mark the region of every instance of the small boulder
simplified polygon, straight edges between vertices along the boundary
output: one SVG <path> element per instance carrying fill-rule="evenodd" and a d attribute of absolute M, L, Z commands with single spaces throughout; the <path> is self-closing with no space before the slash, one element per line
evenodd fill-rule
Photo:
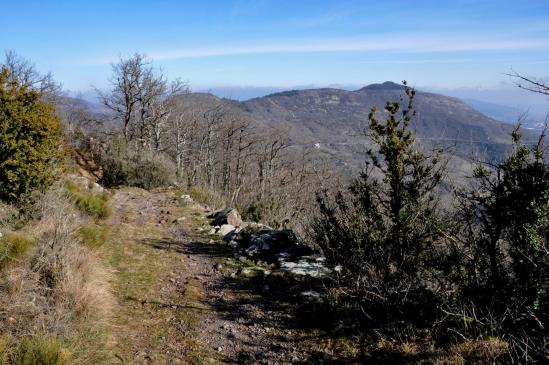
<path fill-rule="evenodd" d="M 237 210 L 232 208 L 225 208 L 225 209 L 217 211 L 207 216 L 208 218 L 212 219 L 211 225 L 215 226 L 220 225 L 228 224 L 234 226 L 242 226 L 243 222 L 241 217 Z"/>
<path fill-rule="evenodd" d="M 252 270 L 247 268 L 241 268 L 238 274 L 241 276 L 245 277 L 249 277 L 254 276 L 254 274 Z"/>
<path fill-rule="evenodd" d="M 313 302 L 320 302 L 321 300 L 321 294 L 318 292 L 312 290 L 308 290 L 301 293 L 301 296 L 305 298 L 307 300 Z"/>
<path fill-rule="evenodd" d="M 186 204 L 188 203 L 192 203 L 193 201 L 193 200 L 190 195 L 186 194 L 184 194 L 180 196 L 180 198 L 181 202 Z"/>
<path fill-rule="evenodd" d="M 217 233 L 218 234 L 224 236 L 232 232 L 236 229 L 236 227 L 230 224 L 222 224 Z"/>
<path fill-rule="evenodd" d="M 333 271 L 326 267 L 322 264 L 317 262 L 312 262 L 306 259 L 301 259 L 297 262 L 285 261 L 280 262 L 280 267 L 282 270 L 298 276 L 308 276 L 316 278 L 324 277 Z"/>

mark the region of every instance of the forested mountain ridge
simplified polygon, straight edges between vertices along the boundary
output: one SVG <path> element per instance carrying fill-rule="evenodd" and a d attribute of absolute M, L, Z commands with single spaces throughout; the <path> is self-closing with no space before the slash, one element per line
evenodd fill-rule
<path fill-rule="evenodd" d="M 372 106 L 376 106 L 379 111 L 383 111 L 387 100 L 399 100 L 403 92 L 403 86 L 390 82 L 380 84 L 373 84 L 355 91 L 349 91 L 337 89 L 315 89 L 283 92 L 249 100 L 240 104 L 242 110 L 255 119 L 270 125 L 284 125 L 293 127 L 290 136 L 295 141 L 330 144 L 348 142 L 363 131 L 366 126 L 365 122 Z M 488 117 L 456 98 L 421 91 L 417 91 L 415 102 L 416 115 L 411 125 L 419 140 L 432 141 L 456 146 L 456 152 L 462 156 L 467 156 L 473 149 L 477 152 L 486 149 L 491 154 L 497 155 L 511 142 L 509 137 L 513 126 Z"/>
<path fill-rule="evenodd" d="M 381 84 L 372 84 L 354 91 L 330 88 L 285 91 L 240 102 L 229 99 L 223 99 L 207 93 L 191 93 L 178 96 L 178 106 L 183 109 L 207 110 L 221 105 L 244 119 L 251 120 L 263 127 L 277 130 L 283 134 L 290 145 L 302 150 L 307 150 L 313 148 L 336 165 L 353 172 L 360 170 L 363 164 L 365 147 L 370 143 L 366 135 L 368 115 L 373 105 L 377 108 L 379 114 L 384 113 L 385 103 L 389 100 L 398 101 L 404 92 L 403 86 L 392 82 L 386 82 Z M 513 126 L 486 116 L 459 99 L 429 92 L 417 91 L 415 101 L 416 116 L 411 120 L 411 128 L 415 134 L 417 143 L 424 147 L 441 146 L 452 152 L 452 165 L 462 172 L 468 170 L 472 156 L 498 160 L 509 150 Z M 525 140 L 535 139 L 534 132 L 524 130 Z"/>

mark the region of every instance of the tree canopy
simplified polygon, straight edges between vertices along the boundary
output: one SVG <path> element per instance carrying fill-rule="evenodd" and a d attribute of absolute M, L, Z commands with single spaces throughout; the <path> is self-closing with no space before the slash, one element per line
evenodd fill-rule
<path fill-rule="evenodd" d="M 19 201 L 25 195 L 36 189 L 43 189 L 50 185 L 62 170 L 60 168 L 64 160 L 63 132 L 60 120 L 56 115 L 54 107 L 43 100 L 41 91 L 11 75 L 8 67 L 2 66 L 0 73 L 0 199 L 11 202 Z"/>

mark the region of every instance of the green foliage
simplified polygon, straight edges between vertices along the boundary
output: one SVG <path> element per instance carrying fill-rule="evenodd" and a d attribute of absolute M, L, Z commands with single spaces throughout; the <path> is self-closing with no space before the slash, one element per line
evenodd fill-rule
<path fill-rule="evenodd" d="M 3 232 L 0 241 L 0 271 L 6 267 L 19 257 L 23 255 L 30 248 L 35 244 L 35 240 L 23 234 L 15 232 Z"/>
<path fill-rule="evenodd" d="M 41 100 L 41 94 L 37 91 L 10 79 L 9 71 L 4 67 L 0 71 L 0 199 L 10 202 L 16 202 L 35 189 L 44 190 L 59 176 L 65 155 L 63 147 L 63 133 L 61 124 L 59 119 L 55 114 L 54 108 Z"/>
<path fill-rule="evenodd" d="M 279 199 L 275 198 L 264 198 L 262 202 L 256 200 L 244 207 L 242 215 L 245 221 L 261 222 L 275 228 L 288 228 L 290 221 L 287 216 L 287 213 Z"/>
<path fill-rule="evenodd" d="M 81 239 L 83 244 L 91 248 L 98 248 L 102 246 L 107 240 L 109 236 L 109 232 L 108 228 L 96 225 L 90 225 L 86 226 L 83 226 L 78 229 L 78 234 Z"/>
<path fill-rule="evenodd" d="M 373 107 L 369 115 L 369 134 L 376 149 L 368 151 L 367 167 L 347 191 L 341 191 L 333 196 L 326 193 L 317 195 L 320 213 L 311 229 L 314 242 L 322 249 L 330 264 L 342 266 L 342 271 L 335 285 L 344 287 L 334 300 L 338 308 L 350 312 L 348 317 L 377 325 L 382 325 L 389 331 L 396 328 L 388 324 L 408 321 L 410 331 L 400 325 L 399 331 L 404 335 L 408 332 L 413 336 L 415 329 L 427 325 L 435 317 L 440 299 L 427 286 L 428 279 L 439 272 L 437 258 L 441 254 L 434 248 L 443 235 L 444 230 L 437 204 L 437 187 L 442 179 L 444 168 L 437 151 L 433 156 L 427 156 L 413 147 L 413 136 L 408 126 L 414 114 L 413 107 L 414 89 L 404 88 L 408 101 L 403 109 L 402 101 L 386 103 L 387 119 L 383 122 L 377 119 L 377 111 Z"/>
<path fill-rule="evenodd" d="M 35 335 L 37 336 L 28 337 L 21 339 L 18 348 L 14 357 L 14 365 L 69 365 L 71 362 L 71 356 L 69 351 L 63 347 L 63 343 L 56 338 L 52 336 L 45 335 L 41 336 Z"/>
<path fill-rule="evenodd" d="M 408 105 L 401 110 L 402 101 L 386 103 L 387 118 L 384 122 L 378 121 L 375 107 L 369 115 L 369 132 L 376 149 L 368 151 L 367 168 L 348 190 L 331 195 L 326 192 L 318 196 L 319 214 L 312 226 L 312 239 L 321 247 L 331 265 L 340 265 L 342 269 L 333 279 L 330 287 L 332 311 L 336 309 L 334 318 L 351 328 L 358 325 L 362 329 L 375 328 L 370 337 L 402 341 L 429 340 L 455 347 L 456 343 L 479 343 L 478 339 L 493 337 L 505 339 L 497 349 L 497 361 L 522 363 L 545 360 L 549 357 L 547 329 L 549 325 L 549 196 L 549 162 L 543 145 L 545 134 L 541 135 L 537 144 L 530 146 L 522 143 L 519 127 L 513 133 L 513 151 L 507 159 L 495 164 L 481 164 L 474 170 L 472 187 L 458 191 L 458 204 L 449 223 L 443 223 L 444 213 L 438 208 L 439 186 L 445 172 L 438 150 L 431 157 L 415 149 L 409 126 L 413 113 L 412 105 L 414 91 L 406 88 Z M 485 353 L 480 358 L 490 358 Z"/>
<path fill-rule="evenodd" d="M 497 334 L 511 332 L 529 336 L 529 353 L 539 351 L 549 353 L 548 348 L 542 349 L 548 341 L 545 330 L 549 324 L 549 315 L 546 309 L 549 304 L 549 248 L 547 242 L 549 231 L 549 168 L 543 144 L 546 135 L 541 135 L 538 143 L 533 146 L 527 146 L 522 143 L 518 125 L 513 134 L 513 152 L 505 161 L 494 165 L 479 165 L 474 172 L 475 184 L 470 190 L 461 192 L 460 196 L 462 204 L 459 218 L 464 222 L 463 245 L 460 253 L 462 258 L 458 268 L 461 292 L 457 302 L 463 303 L 465 296 L 478 308 L 483 308 L 497 322 L 497 326 L 480 321 L 473 328 L 478 332 L 491 331 Z"/>
<path fill-rule="evenodd" d="M 176 182 L 176 168 L 174 163 L 166 156 L 161 153 L 150 151 L 142 151 L 136 152 L 129 148 L 121 138 L 111 142 L 103 153 L 101 159 L 101 164 L 103 171 L 101 182 L 104 186 L 110 187 L 121 186 L 134 186 L 149 190 L 154 188 L 172 185 Z"/>
<path fill-rule="evenodd" d="M 67 197 L 75 203 L 79 210 L 86 214 L 90 215 L 96 219 L 104 219 L 110 216 L 111 212 L 108 202 L 109 195 L 106 191 L 101 193 L 95 194 L 91 191 L 83 191 L 79 185 L 71 181 L 65 181 L 65 192 Z"/>

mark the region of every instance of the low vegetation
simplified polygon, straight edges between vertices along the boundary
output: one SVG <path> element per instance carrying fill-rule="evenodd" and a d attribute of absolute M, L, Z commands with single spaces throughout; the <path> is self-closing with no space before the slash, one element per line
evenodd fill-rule
<path fill-rule="evenodd" d="M 66 195 L 76 206 L 82 213 L 87 214 L 97 219 L 106 219 L 111 213 L 108 203 L 108 193 L 105 191 L 98 193 L 94 192 L 89 189 L 84 190 L 82 187 L 73 181 L 67 180 L 65 183 L 65 191 Z"/>
<path fill-rule="evenodd" d="M 78 234 L 83 244 L 87 247 L 93 249 L 99 248 L 108 240 L 109 236 L 109 229 L 106 227 L 94 224 L 82 226 L 78 229 Z"/>
<path fill-rule="evenodd" d="M 108 273 L 93 254 L 82 244 L 78 232 L 83 218 L 75 210 L 74 203 L 67 199 L 62 189 L 58 188 L 47 192 L 36 205 L 35 219 L 26 225 L 25 229 L 37 237 L 36 242 L 23 237 L 21 233 L 12 233 L 7 235 L 9 242 L 17 242 L 19 247 L 25 247 L 27 252 L 24 259 L 13 261 L 9 268 L 0 275 L 0 316 L 1 320 L 0 331 L 8 343 L 7 350 L 8 364 L 66 364 L 70 363 L 93 364 L 104 356 L 108 320 L 111 310 L 112 300 L 108 288 Z M 67 356 L 72 353 L 71 362 Z"/>
<path fill-rule="evenodd" d="M 174 163 L 166 156 L 159 152 L 151 151 L 142 151 L 136 152 L 129 147 L 126 142 L 121 139 L 116 139 L 109 143 L 108 147 L 101 153 L 100 162 L 102 169 L 102 177 L 100 181 L 105 187 L 126 186 L 132 186 L 146 189 L 150 189 L 176 184 L 176 168 Z"/>
<path fill-rule="evenodd" d="M 226 206 L 226 202 L 224 198 L 218 194 L 218 193 L 196 187 L 191 187 L 189 190 L 189 194 L 192 199 L 196 201 L 206 205 L 214 209 L 220 209 Z"/>
<path fill-rule="evenodd" d="M 21 340 L 14 356 L 14 365 L 71 365 L 71 356 L 69 351 L 63 347 L 63 343 L 54 337 L 52 336 L 33 336 L 31 337 L 26 337 Z"/>
<path fill-rule="evenodd" d="M 16 261 L 34 245 L 35 241 L 33 238 L 29 237 L 22 233 L 14 232 L 0 232 L 0 271 L 4 269 L 14 261 Z"/>

